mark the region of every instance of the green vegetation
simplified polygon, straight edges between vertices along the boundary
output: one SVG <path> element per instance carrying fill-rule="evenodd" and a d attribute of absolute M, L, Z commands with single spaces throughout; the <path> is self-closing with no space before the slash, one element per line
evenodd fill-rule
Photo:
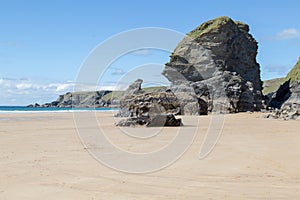
<path fill-rule="evenodd" d="M 279 87 L 282 84 L 286 81 L 290 80 L 291 78 L 291 82 L 292 82 L 296 80 L 300 79 L 300 57 L 299 57 L 297 62 L 290 72 L 289 72 L 285 78 L 278 78 L 264 81 L 263 84 L 263 91 L 262 91 L 264 95 L 268 94 L 268 93 L 276 91 Z"/>
<path fill-rule="evenodd" d="M 285 79 L 286 81 L 290 79 L 291 79 L 292 82 L 298 79 L 300 79 L 300 57 L 299 57 L 297 62 L 290 72 L 288 73 Z"/>
<path fill-rule="evenodd" d="M 124 91 L 113 91 L 107 94 L 102 97 L 103 100 L 107 101 L 113 98 L 118 98 L 119 99 L 124 93 Z"/>
<path fill-rule="evenodd" d="M 142 89 L 145 93 L 156 92 L 160 91 L 164 91 L 168 88 L 165 86 L 156 86 L 152 87 L 142 88 Z"/>
<path fill-rule="evenodd" d="M 109 93 L 102 97 L 103 100 L 108 101 L 110 99 L 115 98 L 119 99 L 120 97 L 124 95 L 124 91 L 111 91 L 113 92 Z M 152 87 L 142 88 L 142 90 L 146 93 L 155 92 L 163 90 L 166 90 L 167 87 L 165 86 L 154 86 L 156 87 Z"/>
<path fill-rule="evenodd" d="M 218 29 L 221 26 L 231 21 L 231 22 L 236 24 L 239 28 L 244 30 L 248 32 L 249 30 L 249 26 L 246 24 L 242 22 L 238 21 L 232 21 L 232 19 L 226 16 L 222 16 L 208 21 L 202 24 L 195 29 L 189 33 L 187 35 L 193 38 L 197 38 L 203 35 L 204 34 L 211 32 Z"/>
<path fill-rule="evenodd" d="M 199 37 L 204 34 L 207 33 L 211 32 L 211 31 L 216 29 L 220 26 L 227 23 L 227 22 L 231 20 L 229 17 L 223 16 L 208 21 L 202 24 L 195 29 L 189 33 L 187 35 L 193 38 L 195 38 Z"/>
<path fill-rule="evenodd" d="M 219 27 L 231 21 L 231 22 L 236 24 L 239 28 L 241 31 L 241 29 L 247 32 L 249 32 L 249 26 L 246 24 L 242 22 L 238 21 L 232 21 L 232 19 L 226 16 L 222 16 L 208 21 L 202 24 L 195 29 L 189 33 L 187 35 L 193 38 L 197 38 L 203 35 L 204 34 L 212 32 L 215 30 L 218 30 Z"/>
<path fill-rule="evenodd" d="M 275 92 L 284 81 L 285 83 L 285 78 L 274 78 L 276 79 L 267 80 L 263 81 L 263 91 L 262 91 L 264 95 L 269 94 L 267 93 Z"/>

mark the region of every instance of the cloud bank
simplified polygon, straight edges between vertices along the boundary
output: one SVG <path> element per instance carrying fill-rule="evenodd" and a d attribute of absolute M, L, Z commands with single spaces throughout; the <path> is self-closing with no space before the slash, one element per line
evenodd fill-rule
<path fill-rule="evenodd" d="M 95 85 L 77 84 L 71 81 L 63 82 L 56 82 L 46 83 L 45 81 L 41 81 L 26 79 L 18 79 L 4 78 L 0 78 L 0 95 L 1 93 L 0 102 L 0 106 L 15 105 L 21 106 L 28 105 L 33 103 L 37 103 L 41 104 L 53 101 L 57 99 L 59 95 L 74 91 L 84 91 L 107 90 L 114 90 L 123 89 L 128 86 L 128 82 L 125 87 L 125 85 L 111 81 L 112 82 L 102 83 L 96 86 Z"/>
<path fill-rule="evenodd" d="M 275 39 L 280 40 L 284 40 L 291 39 L 300 38 L 300 31 L 296 30 L 298 29 L 292 28 L 288 28 L 290 29 L 285 29 L 278 33 L 276 35 Z"/>
<path fill-rule="evenodd" d="M 40 103 L 44 103 L 50 100 L 55 100 L 58 94 L 61 94 L 73 90 L 74 83 L 70 82 L 64 83 L 43 83 L 27 79 L 18 79 L 0 78 L 0 90 L 1 96 L 0 101 L 0 105 L 25 105 L 36 102 Z"/>

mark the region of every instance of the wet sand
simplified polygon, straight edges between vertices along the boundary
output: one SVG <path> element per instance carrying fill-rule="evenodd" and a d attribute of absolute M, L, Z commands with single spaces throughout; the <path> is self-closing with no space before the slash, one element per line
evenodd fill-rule
<path fill-rule="evenodd" d="M 124 173 L 113 170 L 101 164 L 88 153 L 87 149 L 81 142 L 78 136 L 74 122 L 72 113 L 33 113 L 29 114 L 0 114 L 0 200 L 7 200 L 21 199 L 25 200 L 70 199 L 74 200 L 99 199 L 193 199 L 300 199 L 300 122 L 265 119 L 261 113 L 246 113 L 225 115 L 225 121 L 221 136 L 213 151 L 203 160 L 199 160 L 199 152 L 210 124 L 211 116 L 191 117 L 183 117 L 183 122 L 186 126 L 181 128 L 187 129 L 197 125 L 197 134 L 191 146 L 178 161 L 164 169 L 152 173 L 132 174 Z M 103 130 L 112 141 L 119 147 L 131 152 L 149 152 L 157 150 L 170 142 L 178 128 L 171 127 L 163 128 L 159 134 L 146 140 L 137 139 L 124 134 L 124 131 L 144 134 L 145 128 L 131 128 L 121 129 L 114 126 L 114 120 L 111 112 L 96 114 Z M 152 128 L 146 128 L 148 132 Z"/>

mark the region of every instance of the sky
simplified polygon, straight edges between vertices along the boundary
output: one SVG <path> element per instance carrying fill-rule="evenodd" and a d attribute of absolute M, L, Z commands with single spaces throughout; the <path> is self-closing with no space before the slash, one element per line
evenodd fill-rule
<path fill-rule="evenodd" d="M 257 60 L 261 67 L 261 76 L 263 80 L 284 76 L 293 66 L 300 55 L 300 20 L 299 3 L 295 1 L 261 1 L 256 0 L 248 1 L 187 1 L 154 0 L 150 1 L 130 1 L 54 0 L 50 1 L 30 0 L 25 1 L 19 0 L 0 0 L 0 105 L 25 105 L 36 102 L 43 103 L 55 100 L 58 95 L 72 90 L 81 67 L 90 54 L 97 46 L 113 36 L 129 30 L 147 27 L 157 27 L 169 29 L 185 34 L 206 21 L 221 16 L 228 16 L 235 20 L 242 21 L 250 25 L 250 32 L 258 42 L 258 51 Z M 133 73 L 148 79 L 159 76 L 164 65 L 169 59 L 170 52 L 144 49 L 124 55 L 112 63 L 103 76 L 103 81 L 99 83 L 99 89 L 116 89 L 126 87 L 117 83 L 138 66 L 143 66 L 144 71 Z M 167 80 L 162 77 L 155 83 L 168 84 Z M 148 63 L 154 63 L 151 69 Z"/>

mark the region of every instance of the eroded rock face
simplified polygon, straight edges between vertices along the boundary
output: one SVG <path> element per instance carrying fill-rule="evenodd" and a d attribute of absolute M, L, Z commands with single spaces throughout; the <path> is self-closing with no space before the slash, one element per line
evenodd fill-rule
<path fill-rule="evenodd" d="M 158 114 L 177 114 L 180 112 L 179 103 L 177 98 L 173 93 L 167 92 L 150 92 L 152 93 L 148 93 L 137 95 L 127 96 L 120 100 L 120 109 L 117 115 L 119 117 L 129 117 L 148 116 Z"/>
<path fill-rule="evenodd" d="M 118 126 L 182 126 L 181 119 L 177 119 L 174 115 L 180 113 L 180 105 L 178 100 L 176 96 L 171 92 L 159 92 L 143 93 L 140 92 L 136 93 L 127 93 L 120 101 L 120 109 L 116 116 L 119 117 L 127 117 L 115 124 Z M 132 85 L 136 85 L 137 82 L 141 83 L 143 81 L 136 81 L 130 85 L 126 92 L 131 88 L 133 88 Z M 140 88 L 139 86 L 134 88 Z"/>
<path fill-rule="evenodd" d="M 172 54 L 170 60 L 166 65 L 162 74 L 171 82 L 171 89 L 180 101 L 181 105 L 182 114 L 205 114 L 210 111 L 215 112 L 222 112 L 226 113 L 230 112 L 253 111 L 261 110 L 262 104 L 262 83 L 260 77 L 260 69 L 259 65 L 256 61 L 257 49 L 257 43 L 253 37 L 249 33 L 249 26 L 240 22 L 237 22 L 227 17 L 220 17 L 202 24 L 186 36 L 178 45 Z"/>
<path fill-rule="evenodd" d="M 141 88 L 142 80 L 138 79 L 133 83 L 129 86 L 120 102 L 120 109 L 116 116 L 119 117 L 127 117 L 115 124 L 118 126 L 131 126 L 129 127 L 138 126 L 181 126 L 182 124 L 181 119 L 177 119 L 174 115 L 180 113 L 180 105 L 178 100 L 176 96 L 171 92 L 156 92 L 144 93 Z"/>
<path fill-rule="evenodd" d="M 290 98 L 291 94 L 290 85 L 290 80 L 289 80 L 280 85 L 280 86 L 277 91 L 270 94 L 268 94 L 268 99 L 270 100 L 266 102 L 269 108 L 274 109 L 280 109 L 282 105 L 286 101 Z"/>
<path fill-rule="evenodd" d="M 143 93 L 142 88 L 141 90 L 141 86 L 143 82 L 143 80 L 142 79 L 138 79 L 130 85 L 129 86 L 126 90 L 124 95 L 126 96 L 137 95 Z"/>
<path fill-rule="evenodd" d="M 268 114 L 266 118 L 277 118 L 286 120 L 293 119 L 300 120 L 300 79 L 290 83 L 290 80 L 281 85 L 280 87 L 274 95 L 269 104 L 269 107 L 277 109 L 272 113 Z"/>

